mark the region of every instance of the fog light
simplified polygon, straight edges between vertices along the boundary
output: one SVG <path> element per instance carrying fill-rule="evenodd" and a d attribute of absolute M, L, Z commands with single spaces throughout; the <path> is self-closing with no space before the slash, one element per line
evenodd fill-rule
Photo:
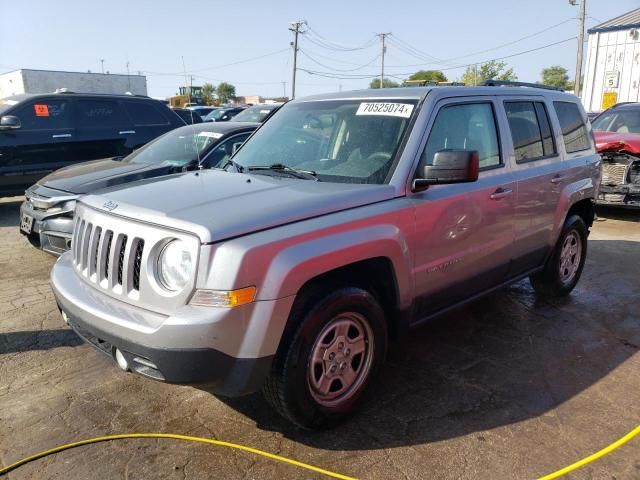
<path fill-rule="evenodd" d="M 68 325 L 69 323 L 69 318 L 67 314 L 63 311 L 61 311 L 61 314 L 64 322 Z"/>
<path fill-rule="evenodd" d="M 115 353 L 115 359 L 118 365 L 122 370 L 127 371 L 129 370 L 129 366 L 127 361 L 123 354 L 120 350 L 116 348 Z"/>

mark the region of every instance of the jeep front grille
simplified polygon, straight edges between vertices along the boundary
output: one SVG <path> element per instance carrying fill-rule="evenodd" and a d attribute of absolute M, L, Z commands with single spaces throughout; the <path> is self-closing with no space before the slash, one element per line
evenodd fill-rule
<path fill-rule="evenodd" d="M 602 185 L 619 185 L 627 183 L 627 178 L 628 174 L 629 166 L 628 164 L 616 163 L 604 162 L 603 166 Z"/>
<path fill-rule="evenodd" d="M 124 233 L 107 230 L 103 233 L 102 228 L 80 218 L 76 222 L 72 242 L 72 249 L 73 261 L 76 268 L 82 275 L 98 285 L 112 289 L 117 286 L 121 287 L 123 294 L 140 290 L 140 269 L 144 247 L 144 240 L 135 236 L 129 242 L 129 236 Z M 114 250 L 117 254 L 113 254 Z"/>

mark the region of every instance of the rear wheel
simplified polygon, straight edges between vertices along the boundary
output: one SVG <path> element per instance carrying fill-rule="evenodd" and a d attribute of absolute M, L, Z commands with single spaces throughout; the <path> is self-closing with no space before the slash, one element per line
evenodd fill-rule
<path fill-rule="evenodd" d="M 272 371 L 263 390 L 267 401 L 286 418 L 303 428 L 320 428 L 339 421 L 354 411 L 383 362 L 386 350 L 387 336 L 383 310 L 373 296 L 365 290 L 357 288 L 343 288 L 327 294 L 298 301 L 290 317 L 291 328 L 286 332 L 273 364 Z"/>
<path fill-rule="evenodd" d="M 559 297 L 567 295 L 573 290 L 581 275 L 585 262 L 587 250 L 587 228 L 581 216 L 573 215 L 566 220 L 559 239 L 553 252 L 542 271 L 531 276 L 530 280 L 533 287 L 538 294 L 548 297 Z"/>

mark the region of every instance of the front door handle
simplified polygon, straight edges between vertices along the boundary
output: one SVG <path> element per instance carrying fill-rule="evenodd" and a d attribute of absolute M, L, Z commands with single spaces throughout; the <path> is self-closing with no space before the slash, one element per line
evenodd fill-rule
<path fill-rule="evenodd" d="M 57 135 L 52 135 L 52 138 L 71 138 L 72 136 L 72 134 L 55 134 Z"/>
<path fill-rule="evenodd" d="M 504 189 L 500 187 L 493 193 L 488 197 L 492 200 L 501 200 L 505 198 L 513 193 L 512 189 Z"/>
<path fill-rule="evenodd" d="M 565 176 L 557 175 L 553 177 L 550 182 L 553 184 L 558 184 L 562 182 L 565 178 Z"/>
<path fill-rule="evenodd" d="M 127 130 L 123 131 L 120 131 L 119 133 L 120 135 L 129 134 L 133 134 L 137 133 L 133 130 Z"/>

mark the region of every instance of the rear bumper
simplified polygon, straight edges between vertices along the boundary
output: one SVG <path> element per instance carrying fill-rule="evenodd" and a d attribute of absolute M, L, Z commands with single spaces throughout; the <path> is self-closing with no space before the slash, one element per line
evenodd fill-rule
<path fill-rule="evenodd" d="M 636 184 L 624 184 L 613 186 L 601 185 L 600 187 L 598 196 L 596 200 L 596 205 L 616 207 L 634 208 L 640 208 L 640 185 Z"/>

